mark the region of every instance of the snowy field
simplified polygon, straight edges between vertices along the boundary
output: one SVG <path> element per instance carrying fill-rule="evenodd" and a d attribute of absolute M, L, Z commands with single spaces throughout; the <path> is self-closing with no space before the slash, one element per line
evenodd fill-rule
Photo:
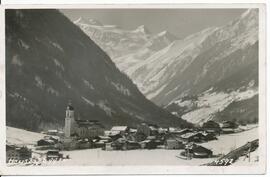
<path fill-rule="evenodd" d="M 7 142 L 8 143 L 19 145 L 32 145 L 36 144 L 38 140 L 42 139 L 45 135 L 44 134 L 32 132 L 21 129 L 10 127 L 7 126 L 6 130 Z"/>
<path fill-rule="evenodd" d="M 234 91 L 229 93 L 220 92 L 216 93 L 217 92 L 210 93 L 211 90 L 206 91 L 203 95 L 198 98 L 198 101 L 196 101 L 198 107 L 199 108 L 194 110 L 187 113 L 181 117 L 183 119 L 194 124 L 199 124 L 207 121 L 212 119 L 214 114 L 219 111 L 220 111 L 224 110 L 228 105 L 234 101 L 240 101 L 252 98 L 253 97 L 258 94 L 258 90 L 256 89 L 249 89 L 247 90 L 242 92 L 238 91 Z M 185 101 L 183 102 L 179 101 L 175 101 L 175 103 L 182 107 L 186 106 L 192 102 Z"/>
<path fill-rule="evenodd" d="M 63 151 L 64 156 L 69 155 L 70 159 L 66 159 L 62 161 L 59 161 L 52 163 L 41 164 L 47 166 L 51 165 L 55 166 L 76 165 L 80 166 L 95 165 L 110 165 L 108 166 L 117 165 L 179 165 L 196 166 L 204 164 L 212 161 L 217 159 L 219 157 L 212 158 L 200 159 L 196 159 L 188 160 L 179 158 L 180 153 L 184 150 L 173 150 L 159 149 L 147 150 L 143 149 L 124 151 L 106 151 L 99 149 L 87 149 L 85 150 Z M 218 140 L 211 141 L 206 143 L 202 143 L 201 145 L 210 149 L 213 151 L 214 155 L 225 154 L 232 150 L 241 146 L 245 144 L 249 141 L 254 140 L 258 138 L 258 127 L 253 127 L 252 129 L 242 132 L 233 134 L 229 134 L 218 136 Z M 25 143 L 34 144 L 36 140 L 43 137 L 43 134 L 40 134 L 14 128 L 8 127 L 7 130 L 7 138 L 8 142 L 13 143 Z M 246 159 L 241 157 L 234 165 L 254 165 L 258 159 L 256 151 L 252 154 L 251 163 Z"/>

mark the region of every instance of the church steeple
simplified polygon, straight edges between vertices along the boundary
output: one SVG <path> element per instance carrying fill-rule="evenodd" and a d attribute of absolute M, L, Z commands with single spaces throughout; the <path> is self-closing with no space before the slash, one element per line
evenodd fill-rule
<path fill-rule="evenodd" d="M 74 114 L 74 106 L 73 108 L 72 104 L 70 100 L 66 109 L 65 125 L 65 136 L 68 137 L 75 132 L 75 125 L 76 127 L 75 123 L 76 125 Z"/>
<path fill-rule="evenodd" d="M 66 118 L 74 118 L 74 106 L 73 108 L 72 104 L 70 100 L 66 109 Z"/>

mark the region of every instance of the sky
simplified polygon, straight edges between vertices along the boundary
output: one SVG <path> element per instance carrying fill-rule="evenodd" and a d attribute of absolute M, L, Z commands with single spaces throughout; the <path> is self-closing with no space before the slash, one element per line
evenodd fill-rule
<path fill-rule="evenodd" d="M 190 34 L 197 32 L 209 27 L 215 27 L 222 26 L 234 19 L 238 18 L 246 9 L 62 9 L 60 11 L 73 21 L 80 17 L 89 18 L 97 20 L 103 24 L 108 25 L 116 25 L 123 29 L 131 30 L 136 28 L 141 25 L 145 25 L 146 28 L 152 33 L 158 33 L 166 30 L 170 32 L 180 38 L 186 37 Z"/>

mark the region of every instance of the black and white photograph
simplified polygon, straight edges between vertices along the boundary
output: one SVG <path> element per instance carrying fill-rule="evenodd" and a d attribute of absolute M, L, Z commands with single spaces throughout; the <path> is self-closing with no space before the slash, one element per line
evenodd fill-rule
<path fill-rule="evenodd" d="M 27 169 L 53 167 L 66 168 L 74 166 L 84 167 L 93 166 L 113 167 L 118 166 L 162 166 L 200 168 L 240 168 L 239 173 L 246 173 L 249 169 L 264 168 L 266 164 L 264 155 L 265 151 L 265 83 L 263 66 L 266 59 L 259 52 L 264 50 L 264 19 L 258 18 L 265 15 L 264 6 L 257 4 L 250 6 L 243 6 L 210 8 L 206 6 L 166 8 L 166 6 L 135 8 L 100 7 L 66 8 L 62 7 L 4 8 L 5 44 L 5 76 L 1 76 L 1 82 L 5 82 L 5 142 L 5 168 Z"/>

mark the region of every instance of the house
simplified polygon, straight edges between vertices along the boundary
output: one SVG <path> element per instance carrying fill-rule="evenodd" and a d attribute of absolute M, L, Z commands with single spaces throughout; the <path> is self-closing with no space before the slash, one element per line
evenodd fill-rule
<path fill-rule="evenodd" d="M 223 121 L 221 124 L 221 128 L 233 128 L 234 129 L 238 128 L 239 125 L 235 122 L 231 121 Z"/>
<path fill-rule="evenodd" d="M 112 142 L 112 138 L 108 136 L 99 136 L 95 138 L 93 144 L 94 142 L 94 147 L 97 148 L 101 148 L 99 147 L 104 148 L 106 144 Z"/>
<path fill-rule="evenodd" d="M 93 147 L 93 145 L 92 141 L 86 138 L 84 139 L 80 139 L 78 140 L 76 145 L 78 149 L 87 149 Z"/>
<path fill-rule="evenodd" d="M 135 140 L 138 142 L 144 141 L 147 137 L 147 135 L 146 135 L 142 132 L 136 132 L 135 136 Z"/>
<path fill-rule="evenodd" d="M 216 134 L 215 133 L 203 132 L 202 131 L 203 137 L 204 135 L 203 140 L 207 141 L 216 140 L 217 140 Z"/>
<path fill-rule="evenodd" d="M 140 124 L 137 128 L 137 133 L 141 133 L 147 136 L 153 136 L 158 134 L 159 132 L 159 127 L 157 125 L 151 124 L 144 123 Z"/>
<path fill-rule="evenodd" d="M 14 145 L 6 145 L 6 162 L 9 162 L 9 160 L 29 160 L 32 156 L 32 151 L 26 147 L 18 147 Z"/>
<path fill-rule="evenodd" d="M 142 149 L 155 149 L 157 146 L 157 142 L 156 144 L 155 140 L 149 140 L 147 139 L 139 143 L 140 144 Z"/>
<path fill-rule="evenodd" d="M 64 129 L 65 137 L 70 137 L 75 134 L 81 138 L 92 138 L 96 136 L 103 135 L 104 135 L 104 126 L 96 120 L 85 120 L 75 119 L 75 114 L 74 107 L 69 103 L 66 109 L 65 127 Z"/>
<path fill-rule="evenodd" d="M 158 130 L 159 135 L 160 134 L 164 134 L 168 132 L 168 129 L 166 128 L 159 127 Z"/>
<path fill-rule="evenodd" d="M 42 139 L 37 141 L 37 146 L 48 146 L 56 144 L 55 143 L 55 141 L 50 139 Z"/>
<path fill-rule="evenodd" d="M 102 149 L 107 151 L 116 150 L 112 145 L 111 141 L 110 143 L 105 143 L 104 149 L 103 147 Z"/>
<path fill-rule="evenodd" d="M 184 134 L 191 132 L 193 132 L 191 129 L 187 128 L 182 129 L 174 128 L 169 128 L 169 134 L 181 135 Z"/>
<path fill-rule="evenodd" d="M 219 124 L 219 123 L 216 122 L 212 120 L 211 120 L 209 121 L 208 121 L 204 123 L 203 122 L 202 128 L 203 130 L 209 133 L 211 133 L 220 134 L 221 130 L 221 128 Z"/>
<path fill-rule="evenodd" d="M 59 160 L 63 158 L 63 154 L 60 153 L 59 150 L 51 149 L 53 150 L 48 150 L 46 153 L 46 160 Z"/>
<path fill-rule="evenodd" d="M 58 135 L 58 130 L 48 130 L 46 134 L 51 135 Z"/>
<path fill-rule="evenodd" d="M 115 135 L 117 134 L 124 135 L 128 134 L 129 132 L 129 127 L 127 126 L 113 126 L 111 129 L 111 133 Z"/>
<path fill-rule="evenodd" d="M 187 133 L 180 136 L 181 139 L 185 142 L 202 142 L 204 139 L 204 135 L 200 132 L 189 132 L 191 133 Z"/>
<path fill-rule="evenodd" d="M 60 140 L 62 141 L 58 144 L 60 144 L 60 149 L 67 150 L 72 150 L 77 149 L 77 138 L 71 137 L 68 138 L 66 137 Z"/>
<path fill-rule="evenodd" d="M 180 140 L 178 139 L 167 139 L 165 142 L 165 148 L 168 149 L 184 149 L 185 147 L 184 143 Z"/>
<path fill-rule="evenodd" d="M 213 153 L 211 150 L 199 145 L 192 143 L 186 145 L 185 150 L 183 155 L 184 155 L 188 158 L 208 158 L 212 157 Z"/>
<path fill-rule="evenodd" d="M 101 136 L 104 135 L 104 127 L 99 121 L 95 120 L 76 120 L 77 125 L 77 129 L 75 131 L 81 139 L 82 138 L 93 138 L 97 136 Z"/>
<path fill-rule="evenodd" d="M 226 134 L 229 133 L 235 133 L 235 131 L 239 126 L 236 122 L 228 121 L 223 121 L 221 124 L 222 133 Z"/>

